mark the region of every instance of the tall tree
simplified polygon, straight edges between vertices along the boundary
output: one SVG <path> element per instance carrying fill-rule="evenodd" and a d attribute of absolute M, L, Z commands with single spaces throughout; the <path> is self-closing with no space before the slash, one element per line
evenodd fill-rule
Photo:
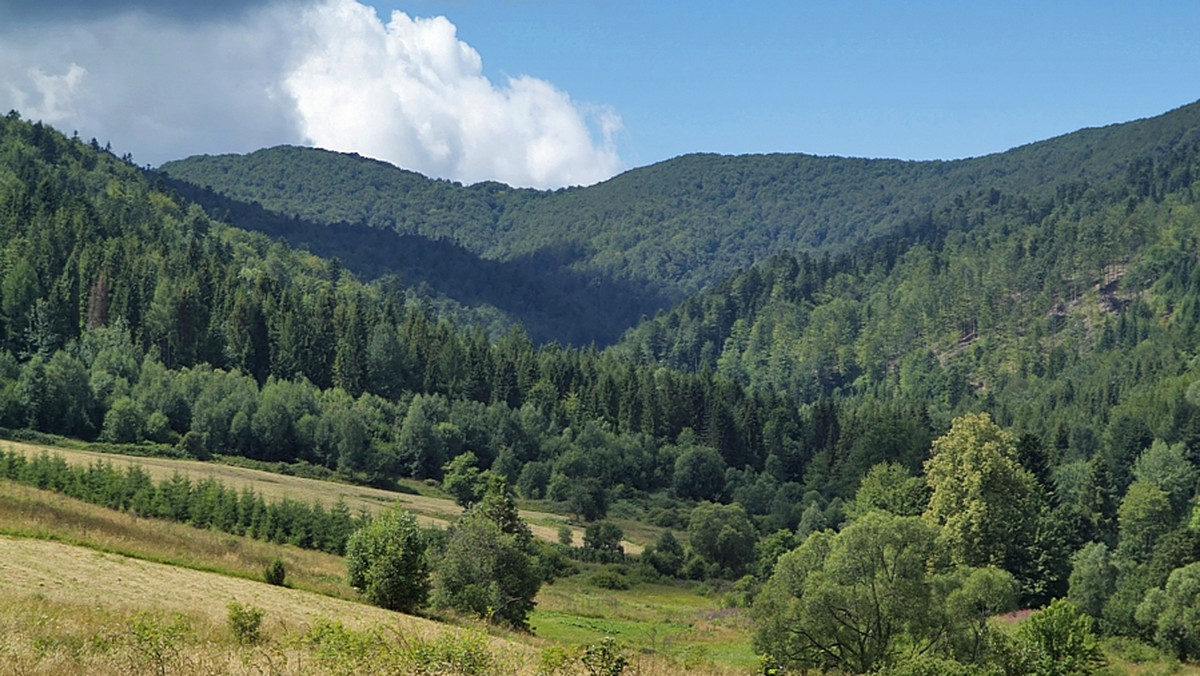
<path fill-rule="evenodd" d="M 1034 536 L 1035 519 L 1039 509 L 1035 478 L 1019 464 L 1016 442 L 1013 437 L 994 423 L 988 414 L 966 414 L 954 420 L 949 432 L 933 442 L 932 457 L 925 462 L 926 478 L 932 493 L 924 515 L 926 521 L 941 528 L 940 536 L 955 563 L 975 566 L 994 565 L 1020 575 L 1027 563 L 1024 559 Z"/>

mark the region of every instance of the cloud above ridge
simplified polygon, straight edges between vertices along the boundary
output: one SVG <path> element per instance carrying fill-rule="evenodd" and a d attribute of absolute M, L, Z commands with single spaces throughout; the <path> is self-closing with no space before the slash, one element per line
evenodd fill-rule
<path fill-rule="evenodd" d="M 550 83 L 524 74 L 496 84 L 483 75 L 481 55 L 457 37 L 455 26 L 446 18 L 414 18 L 396 11 L 384 22 L 372 8 L 353 0 L 260 2 L 226 0 L 210 15 L 198 18 L 141 10 L 139 0 L 115 0 L 106 11 L 73 19 L 21 18 L 0 24 L 0 108 L 111 143 L 118 152 L 132 152 L 136 161 L 156 163 L 198 153 L 243 152 L 281 143 L 306 144 L 378 158 L 428 175 L 470 183 L 485 180 L 542 188 L 590 184 L 610 177 L 623 167 L 612 140 L 622 123 L 611 108 L 578 102 Z"/>

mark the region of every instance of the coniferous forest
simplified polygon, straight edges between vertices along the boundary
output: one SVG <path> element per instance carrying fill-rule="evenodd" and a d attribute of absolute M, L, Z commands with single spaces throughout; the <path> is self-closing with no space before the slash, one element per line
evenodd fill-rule
<path fill-rule="evenodd" d="M 411 478 L 437 483 L 472 508 L 456 532 L 431 545 L 450 553 L 486 536 L 509 544 L 523 585 L 553 578 L 554 548 L 533 546 L 515 513 L 515 499 L 538 500 L 589 526 L 591 558 L 605 560 L 603 521 L 610 513 L 668 530 L 636 563 L 660 578 L 738 585 L 747 592 L 763 668 L 861 673 L 1093 673 L 1102 663 L 1096 635 L 1142 640 L 1184 661 L 1200 661 L 1200 514 L 1195 503 L 1200 477 L 1200 121 L 1200 102 L 1148 120 L 1083 131 L 990 156 L 951 162 L 907 162 L 799 156 L 687 156 L 621 175 L 597 186 L 546 192 L 435 181 L 360 157 L 296 148 L 184 160 L 153 170 L 13 112 L 0 121 L 0 422 L 6 436 L 55 435 L 179 457 L 238 462 L 383 487 Z M 179 487 L 97 467 L 92 474 L 0 455 L 0 474 L 149 514 L 195 521 L 341 553 L 364 518 L 300 504 L 276 505 L 214 485 Z M 1041 609 L 1015 634 L 997 630 L 987 618 L 1019 608 Z M 453 586 L 439 577 L 431 598 L 460 608 Z M 523 627 L 526 607 L 505 620 Z M 399 607 L 419 608 L 425 590 Z"/>

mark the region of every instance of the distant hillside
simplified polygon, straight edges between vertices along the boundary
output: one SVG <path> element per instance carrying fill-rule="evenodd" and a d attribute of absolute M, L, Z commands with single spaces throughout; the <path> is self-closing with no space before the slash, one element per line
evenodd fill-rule
<path fill-rule="evenodd" d="M 1158 117 L 1077 132 L 997 154 L 967 160 L 915 162 L 784 154 L 741 156 L 689 155 L 625 173 L 599 185 L 546 192 L 513 189 L 493 182 L 467 186 L 426 178 L 375 160 L 312 149 L 280 146 L 246 155 L 199 156 L 164 164 L 165 174 L 280 213 L 323 224 L 360 224 L 451 241 L 483 257 L 502 261 L 533 260 L 571 269 L 601 284 L 615 281 L 672 299 L 706 288 L 748 265 L 785 251 L 840 251 L 921 220 L 969 191 L 994 190 L 1031 199 L 1051 198 L 1061 186 L 1103 182 L 1130 170 L 1142 158 L 1154 158 L 1200 138 L 1200 103 L 1194 103 Z"/>
<path fill-rule="evenodd" d="M 1104 439 L 1123 444 L 1121 426 L 1145 430 L 1139 433 L 1200 448 L 1200 399 L 1191 387 L 1200 377 L 1195 358 L 1200 330 L 1200 137 L 1191 131 L 1175 140 L 1169 151 L 1135 160 L 1109 180 L 1064 187 L 1038 200 L 988 187 L 966 193 L 912 225 L 840 256 L 782 255 L 741 273 L 630 332 L 614 351 L 641 361 L 694 370 L 709 369 L 758 390 L 787 394 L 802 401 L 875 399 L 921 403 L 938 422 L 967 410 L 989 410 L 1005 423 L 1029 429 L 1055 446 L 1058 460 L 1089 458 Z M 1013 152 L 1033 153 L 1037 146 Z"/>
<path fill-rule="evenodd" d="M 450 317 L 459 326 L 481 325 L 495 338 L 519 324 L 538 345 L 555 341 L 572 345 L 612 345 L 629 326 L 671 304 L 673 299 L 656 292 L 651 284 L 611 279 L 570 269 L 573 253 L 568 247 L 507 260 L 487 259 L 455 242 L 399 232 L 389 228 L 367 228 L 343 223 L 326 225 L 268 210 L 257 204 L 236 200 L 180 180 L 166 179 L 171 188 L 186 199 L 204 205 L 212 216 L 287 242 L 291 247 L 307 250 L 326 258 L 335 258 L 364 281 L 393 277 L 420 299 L 430 298 L 440 316 Z"/>

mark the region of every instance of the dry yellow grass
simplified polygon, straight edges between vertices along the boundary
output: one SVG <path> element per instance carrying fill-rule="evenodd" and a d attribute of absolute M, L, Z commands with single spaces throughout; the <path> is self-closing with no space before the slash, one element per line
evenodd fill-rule
<path fill-rule="evenodd" d="M 0 441 L 0 449 L 18 452 L 30 457 L 44 453 L 60 456 L 70 464 L 84 465 L 107 461 L 117 468 L 137 464 L 158 482 L 177 473 L 195 480 L 213 478 L 227 486 L 239 490 L 248 486 L 268 500 L 279 500 L 285 497 L 306 502 L 319 502 L 329 507 L 342 499 L 354 514 L 361 510 L 374 513 L 397 502 L 415 514 L 423 525 L 444 527 L 461 513 L 461 508 L 450 499 L 400 493 L 374 488 L 278 474 L 256 469 L 189 460 L 133 456 L 75 449 L 68 449 L 11 441 Z M 535 536 L 550 541 L 557 541 L 559 527 L 567 524 L 566 518 L 560 515 L 525 510 L 521 514 L 529 523 Z M 626 552 L 636 554 L 643 550 L 642 545 L 624 541 Z M 582 528 L 572 527 L 574 542 L 582 542 Z"/>
<path fill-rule="evenodd" d="M 194 568 L 218 570 L 243 577 L 258 578 L 267 564 L 279 557 L 284 561 L 289 585 L 327 595 L 350 599 L 356 594 L 341 580 L 345 570 L 344 559 L 327 553 L 274 544 L 156 519 L 137 518 L 51 492 L 0 480 L 0 533 L 48 537 L 97 549 Z"/>
<path fill-rule="evenodd" d="M 405 616 L 353 602 L 354 595 L 341 580 L 345 562 L 338 557 L 116 512 L 53 493 L 0 480 L 0 533 L 18 533 L 32 537 L 0 536 L 0 674 L 110 674 L 153 673 L 169 662 L 164 673 L 219 674 L 414 673 L 368 662 L 345 662 L 340 652 L 331 657 L 301 639 L 325 620 L 379 635 L 387 646 L 421 641 L 436 642 L 448 636 L 483 641 L 493 662 L 483 674 L 536 674 L 544 656 L 564 658 L 562 676 L 586 673 L 578 658 L 580 649 L 521 633 L 487 637 L 477 630 L 450 627 L 422 618 Z M 627 650 L 633 662 L 627 673 L 649 676 L 688 673 L 715 675 L 737 673 L 708 663 L 700 664 Z M 232 600 L 264 609 L 264 643 L 253 646 L 237 645 L 227 625 L 227 604 Z M 135 635 L 134 624 L 147 616 L 150 628 L 163 629 L 181 621 L 188 631 L 158 654 L 154 645 Z M 302 588 L 286 589 L 257 582 L 263 566 L 278 555 L 287 562 L 289 583 Z"/>
<path fill-rule="evenodd" d="M 377 630 L 398 639 L 431 641 L 447 632 L 463 634 L 466 630 L 345 600 L 259 582 L 130 558 L 57 542 L 0 536 L 0 609 L 4 609 L 5 639 L 0 644 L 0 660 L 16 673 L 92 673 L 136 673 L 155 666 L 156 656 L 145 654 L 154 646 L 130 639 L 133 624 L 149 612 L 152 628 L 161 629 L 184 617 L 190 637 L 172 638 L 167 658 L 170 672 L 197 673 L 262 673 L 271 661 L 275 673 L 321 673 L 325 671 L 296 645 L 296 640 L 325 620 L 360 630 Z M 230 601 L 251 605 L 264 610 L 263 632 L 269 649 L 238 646 L 226 627 Z M 536 662 L 534 649 L 503 638 L 487 638 L 492 654 L 503 659 L 495 666 L 498 673 L 523 673 Z M 70 649 L 60 654 L 46 650 L 47 645 Z"/>
<path fill-rule="evenodd" d="M 271 623 L 293 628 L 309 624 L 317 617 L 335 617 L 349 626 L 399 622 L 419 635 L 439 631 L 444 627 L 427 620 L 402 615 L 360 603 L 240 578 L 137 559 L 58 542 L 0 536 L 0 587 L 19 598 L 22 593 L 52 602 L 104 607 L 129 615 L 140 610 L 153 609 L 160 612 L 198 615 L 219 623 L 223 621 L 229 601 L 248 603 L 264 608 Z"/>

